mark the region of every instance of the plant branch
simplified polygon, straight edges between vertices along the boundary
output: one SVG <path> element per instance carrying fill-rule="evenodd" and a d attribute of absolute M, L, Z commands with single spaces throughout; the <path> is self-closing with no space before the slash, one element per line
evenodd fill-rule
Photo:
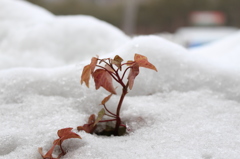
<path fill-rule="evenodd" d="M 97 67 L 99 67 L 105 70 L 106 71 L 112 76 L 113 79 L 118 82 L 120 82 L 115 76 L 118 76 L 115 74 L 115 72 L 111 72 L 108 70 L 105 67 L 99 65 L 96 65 Z M 114 71 L 115 71 L 115 70 Z M 115 76 L 114 75 L 115 75 Z"/>
<path fill-rule="evenodd" d="M 121 79 L 122 81 L 128 69 L 133 68 L 131 67 L 127 67 L 124 72 Z"/>
<path fill-rule="evenodd" d="M 110 115 L 105 113 L 104 115 L 108 116 L 109 117 L 116 118 L 116 116 Z"/>
<path fill-rule="evenodd" d="M 116 117 L 116 114 L 112 113 L 113 112 L 109 111 L 105 104 L 103 104 L 104 107 L 107 112 Z"/>
<path fill-rule="evenodd" d="M 116 121 L 116 119 L 111 119 L 107 120 L 101 120 L 98 122 L 105 122 Z"/>
<path fill-rule="evenodd" d="M 61 144 L 63 143 L 60 141 L 60 145 L 59 145 L 62 152 L 60 155 L 64 156 L 66 153 L 63 149 Z"/>

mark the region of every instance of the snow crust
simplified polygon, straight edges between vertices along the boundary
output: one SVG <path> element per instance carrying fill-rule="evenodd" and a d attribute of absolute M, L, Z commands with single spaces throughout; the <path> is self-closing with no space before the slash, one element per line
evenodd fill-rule
<path fill-rule="evenodd" d="M 121 137 L 102 137 L 81 132 L 77 132 L 82 138 L 81 140 L 75 139 L 64 141 L 63 146 L 69 151 L 62 159 L 120 159 L 124 158 L 133 159 L 137 158 L 166 159 L 238 159 L 240 155 L 240 76 L 239 62 L 232 65 L 230 56 L 238 57 L 237 51 L 231 54 L 231 50 L 221 48 L 229 48 L 235 50 L 238 46 L 237 40 L 239 33 L 210 46 L 206 50 L 187 50 L 180 46 L 156 36 L 140 36 L 131 39 L 109 24 L 88 16 L 82 16 L 56 17 L 40 8 L 19 0 L 0 0 L 0 15 L 4 15 L 3 11 L 11 7 L 17 7 L 20 18 L 21 9 L 25 13 L 29 9 L 33 16 L 45 17 L 45 20 L 20 20 L 21 22 L 10 16 L 6 18 L 8 22 L 0 21 L 0 117 L 0 159 L 24 159 L 41 158 L 37 151 L 38 147 L 43 147 L 44 153 L 51 147 L 52 143 L 57 137 L 57 130 L 66 127 L 76 127 L 85 123 L 89 115 L 97 112 L 101 109 L 100 102 L 108 93 L 102 89 L 95 91 L 93 80 L 89 88 L 79 83 L 81 73 L 83 66 L 89 63 L 92 56 L 99 55 L 103 57 L 113 57 L 117 54 L 126 60 L 132 60 L 135 52 L 147 56 L 149 61 L 157 67 L 158 72 L 142 68 L 133 88 L 124 100 L 122 111 L 122 118 L 127 124 L 129 128 L 129 134 Z M 106 105 L 114 111 L 120 95 L 115 95 Z M 229 59 L 224 61 L 218 56 L 222 55 Z M 206 51 L 215 49 L 214 54 Z"/>

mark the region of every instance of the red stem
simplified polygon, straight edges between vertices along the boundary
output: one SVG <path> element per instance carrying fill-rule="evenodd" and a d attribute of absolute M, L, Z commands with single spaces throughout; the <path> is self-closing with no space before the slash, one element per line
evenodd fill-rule
<path fill-rule="evenodd" d="M 103 104 L 104 107 L 107 112 L 114 116 L 115 116 L 117 115 L 108 110 L 105 104 Z"/>
<path fill-rule="evenodd" d="M 102 120 L 98 122 L 105 122 L 116 121 L 116 119 L 111 119 L 109 120 Z"/>
<path fill-rule="evenodd" d="M 122 92 L 122 94 L 119 101 L 116 114 L 117 115 L 116 118 L 116 123 L 114 133 L 115 136 L 119 136 L 119 128 L 121 124 L 120 112 L 123 101 L 125 96 L 128 92 L 127 93 L 128 87 L 129 82 L 128 84 L 127 82 L 127 85 L 123 87 Z"/>
<path fill-rule="evenodd" d="M 121 80 L 123 80 L 124 77 L 128 69 L 132 68 L 131 67 L 127 67 L 129 68 L 126 68 L 122 76 Z"/>

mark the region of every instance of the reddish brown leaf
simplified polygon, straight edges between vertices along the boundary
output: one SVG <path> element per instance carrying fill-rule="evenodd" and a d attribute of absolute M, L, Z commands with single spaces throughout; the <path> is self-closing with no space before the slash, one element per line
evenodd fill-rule
<path fill-rule="evenodd" d="M 111 98 L 112 94 L 109 95 L 102 100 L 101 104 L 104 105 L 105 105 L 106 102 Z"/>
<path fill-rule="evenodd" d="M 71 131 L 74 128 L 66 128 L 58 130 L 58 133 L 59 139 L 56 139 L 53 143 L 53 145 L 49 151 L 44 155 L 42 151 L 42 148 L 38 148 L 38 150 L 43 159 L 58 159 L 63 155 L 66 153 L 62 152 L 57 158 L 53 158 L 52 154 L 56 146 L 56 145 L 60 145 L 61 147 L 62 142 L 67 139 L 74 138 L 80 138 L 81 140 L 81 137 L 77 134 Z"/>
<path fill-rule="evenodd" d="M 66 128 L 58 130 L 58 133 L 59 139 L 56 140 L 52 143 L 55 144 L 60 145 L 64 140 L 72 138 L 77 138 L 81 139 L 81 137 L 77 134 L 71 131 L 73 128 Z"/>
<path fill-rule="evenodd" d="M 81 77 L 81 83 L 82 85 L 84 81 L 86 85 L 88 87 L 89 87 L 89 83 L 91 72 L 91 65 L 89 64 L 90 65 L 86 65 L 83 69 Z"/>
<path fill-rule="evenodd" d="M 88 124 L 94 123 L 95 121 L 95 115 L 93 114 L 91 114 L 88 120 Z"/>
<path fill-rule="evenodd" d="M 152 64 L 149 62 L 148 61 L 147 57 L 144 56 L 139 54 L 135 54 L 134 59 L 137 64 L 138 62 L 139 67 L 143 67 L 157 71 L 156 67 Z"/>
<path fill-rule="evenodd" d="M 112 78 L 111 76 L 106 70 L 102 69 L 97 69 L 92 75 L 94 79 L 95 83 L 95 85 L 96 89 L 100 89 L 98 88 L 102 87 L 108 91 L 113 94 L 116 94 L 115 90 L 112 83 Z"/>
<path fill-rule="evenodd" d="M 91 59 L 90 68 L 91 66 L 91 72 L 92 74 L 94 70 L 98 60 L 98 58 L 94 57 Z"/>
<path fill-rule="evenodd" d="M 96 128 L 97 127 L 92 125 L 95 123 L 95 115 L 93 114 L 91 115 L 90 116 L 88 120 L 88 123 L 83 125 L 84 126 L 79 126 L 77 127 L 78 131 L 84 130 L 86 133 L 93 133 L 93 132 Z"/>
<path fill-rule="evenodd" d="M 44 155 L 41 147 L 39 149 L 38 147 L 38 152 L 39 152 L 43 159 L 57 159 L 59 158 L 54 158 L 52 155 L 53 152 L 56 145 L 53 145 L 49 151 Z"/>
<path fill-rule="evenodd" d="M 135 63 L 131 68 L 129 73 L 128 80 L 129 85 L 129 89 L 132 89 L 134 82 L 135 78 L 139 73 L 139 67 L 138 63 Z"/>

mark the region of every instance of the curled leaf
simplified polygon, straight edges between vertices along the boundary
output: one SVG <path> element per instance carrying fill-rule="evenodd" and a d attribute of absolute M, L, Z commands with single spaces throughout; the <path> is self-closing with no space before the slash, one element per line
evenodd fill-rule
<path fill-rule="evenodd" d="M 53 145 L 49 151 L 44 155 L 43 152 L 42 147 L 38 148 L 38 151 L 43 159 L 56 159 L 58 158 L 54 158 L 52 155 L 53 152 L 56 145 Z"/>
<path fill-rule="evenodd" d="M 109 95 L 102 100 L 101 104 L 104 105 L 105 105 L 106 102 L 111 98 L 112 94 Z"/>
<path fill-rule="evenodd" d="M 135 63 L 130 69 L 129 76 L 128 77 L 129 89 L 132 89 L 134 82 L 135 78 L 139 73 L 139 67 L 138 63 Z"/>
<path fill-rule="evenodd" d="M 57 144 L 58 145 L 61 147 L 62 142 L 67 139 L 73 138 L 77 138 L 81 139 L 81 137 L 77 134 L 71 131 L 74 128 L 66 128 L 58 130 L 58 133 L 59 139 L 57 139 L 53 142 L 53 146 L 51 148 L 44 156 L 42 149 L 43 148 L 38 148 L 38 150 L 43 159 L 59 159 L 62 155 L 66 154 L 65 153 L 62 148 L 61 151 L 62 149 L 62 153 L 57 156 L 59 157 L 55 158 L 52 155 L 52 154 Z"/>
<path fill-rule="evenodd" d="M 148 61 L 147 57 L 139 54 L 135 54 L 134 59 L 137 64 L 138 62 L 139 67 L 143 67 L 157 71 L 156 67 L 152 64 L 149 62 Z"/>
<path fill-rule="evenodd" d="M 98 60 L 98 58 L 94 57 L 91 59 L 90 68 L 91 66 L 91 72 L 92 74 L 94 70 Z"/>
<path fill-rule="evenodd" d="M 112 83 L 112 78 L 111 76 L 106 70 L 102 69 L 97 69 L 92 75 L 94 79 L 96 89 L 100 89 L 98 88 L 102 87 L 108 91 L 113 94 L 116 94 L 115 90 Z"/>
<path fill-rule="evenodd" d="M 83 69 L 81 77 L 81 83 L 82 85 L 84 81 L 86 85 L 88 88 L 89 86 L 89 82 L 91 74 L 91 65 L 86 65 Z"/>
<path fill-rule="evenodd" d="M 96 128 L 97 127 L 92 125 L 95 123 L 95 115 L 93 114 L 91 115 L 90 116 L 88 120 L 88 123 L 83 125 L 84 126 L 78 126 L 77 129 L 79 131 L 83 130 L 87 133 L 91 133 L 92 134 Z"/>
<path fill-rule="evenodd" d="M 98 113 L 98 115 L 93 125 L 94 126 L 102 119 L 105 114 L 105 111 L 103 107 Z"/>
<path fill-rule="evenodd" d="M 116 65 L 120 70 L 121 72 L 121 64 L 123 60 L 119 55 L 116 55 L 112 61 L 111 59 L 112 64 Z"/>
<path fill-rule="evenodd" d="M 59 137 L 60 138 L 56 140 L 52 143 L 55 144 L 60 145 L 64 140 L 72 138 L 77 138 L 81 139 L 81 137 L 77 134 L 71 131 L 73 128 L 66 128 L 58 130 L 58 133 L 57 133 Z"/>

